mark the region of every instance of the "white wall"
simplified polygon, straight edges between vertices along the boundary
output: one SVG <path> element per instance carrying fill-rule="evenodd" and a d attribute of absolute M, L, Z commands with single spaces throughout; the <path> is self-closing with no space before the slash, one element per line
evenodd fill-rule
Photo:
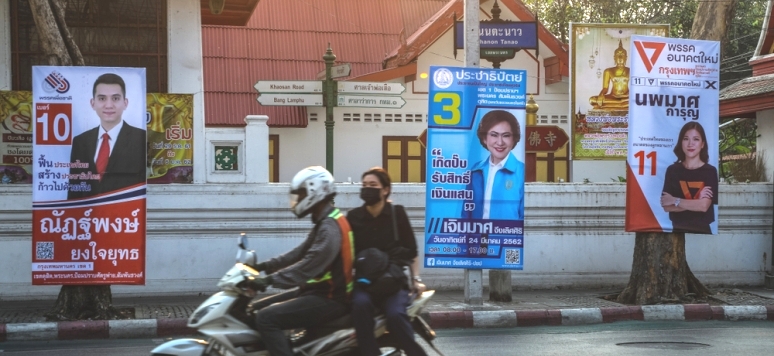
<path fill-rule="evenodd" d="M 765 155 L 765 166 L 767 170 L 767 176 L 769 181 L 774 181 L 774 110 L 758 111 L 756 120 L 758 137 L 757 140 L 757 150 Z"/>
<path fill-rule="evenodd" d="M 146 286 L 113 286 L 113 295 L 176 295 L 214 292 L 217 281 L 234 261 L 236 236 L 243 231 L 248 233 L 251 245 L 262 259 L 284 252 L 299 244 L 311 227 L 310 219 L 295 219 L 288 207 L 288 184 L 228 184 L 150 185 L 148 196 Z M 530 183 L 526 187 L 524 271 L 513 271 L 513 284 L 516 289 L 539 288 L 568 288 L 623 287 L 629 279 L 635 234 L 623 232 L 625 193 L 625 185 L 617 183 L 583 184 L 550 184 Z M 713 285 L 762 285 L 764 273 L 771 263 L 772 183 L 720 184 L 719 236 L 688 235 L 686 239 L 687 260 L 692 270 L 703 283 Z M 31 286 L 31 233 L 30 186 L 7 185 L 0 188 L 0 249 L 3 253 L 0 263 L 0 299 L 54 298 L 60 289 L 56 286 Z M 394 190 L 393 201 L 406 206 L 422 252 L 423 247 L 425 184 L 397 184 Z M 463 269 L 424 269 L 421 275 L 432 289 L 461 289 L 463 285 Z M 360 205 L 358 185 L 340 184 L 336 204 L 346 210 Z"/>
<path fill-rule="evenodd" d="M 201 21 L 201 2 L 197 0 L 168 0 L 167 4 L 168 46 L 168 93 L 193 94 L 194 104 L 193 110 L 194 136 L 194 150 L 193 155 L 194 183 L 202 183 L 206 181 L 206 155 L 204 115 L 203 59 L 202 48 Z"/>
<path fill-rule="evenodd" d="M 584 182 L 585 178 L 592 182 L 605 182 L 618 181 L 618 176 L 626 178 L 626 161 L 617 161 L 599 160 L 595 161 L 579 160 L 573 160 L 571 163 L 571 182 Z"/>
<path fill-rule="evenodd" d="M 12 68 L 11 55 L 11 36 L 10 1 L 0 1 L 0 90 L 10 90 L 12 86 L 11 83 Z"/>

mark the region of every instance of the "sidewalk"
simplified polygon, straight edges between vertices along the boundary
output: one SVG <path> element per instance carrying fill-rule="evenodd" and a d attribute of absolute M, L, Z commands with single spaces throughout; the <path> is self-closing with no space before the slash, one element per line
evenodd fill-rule
<path fill-rule="evenodd" d="M 580 325 L 612 322 L 624 320 L 661 321 L 724 320 L 728 321 L 747 320 L 763 320 L 774 321 L 774 291 L 760 288 L 718 289 L 709 304 L 678 304 L 643 306 L 628 306 L 609 301 L 598 297 L 618 293 L 620 290 L 558 290 L 514 291 L 512 302 L 489 302 L 485 292 L 483 306 L 471 306 L 465 303 L 463 291 L 438 291 L 425 308 L 423 315 L 433 328 L 471 328 L 520 327 L 546 325 Z M 3 301 L 0 305 L 0 341 L 124 338 L 153 338 L 195 334 L 195 330 L 186 327 L 188 317 L 209 296 L 114 298 L 114 306 L 118 308 L 134 308 L 134 320 L 46 322 L 43 314 L 55 304 L 53 300 L 33 301 Z"/>

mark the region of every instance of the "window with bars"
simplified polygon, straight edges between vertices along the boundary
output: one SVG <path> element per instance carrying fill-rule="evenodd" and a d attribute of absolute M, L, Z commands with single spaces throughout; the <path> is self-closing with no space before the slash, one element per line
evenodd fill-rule
<path fill-rule="evenodd" d="M 382 153 L 383 161 L 382 165 L 388 171 L 393 182 L 425 182 L 425 164 L 426 154 L 425 150 L 415 136 L 383 136 L 383 146 Z"/>
<path fill-rule="evenodd" d="M 69 0 L 65 2 L 65 18 L 70 32 L 81 52 L 87 66 L 122 67 L 138 67 L 146 69 L 147 93 L 167 93 L 167 2 L 163 0 Z M 43 52 L 28 0 L 10 0 L 11 8 L 11 24 L 12 90 L 32 90 L 32 66 L 46 64 Z"/>

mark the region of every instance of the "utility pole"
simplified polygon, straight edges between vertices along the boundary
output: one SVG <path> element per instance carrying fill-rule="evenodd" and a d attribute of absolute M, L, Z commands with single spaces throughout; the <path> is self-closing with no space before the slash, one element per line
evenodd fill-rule
<path fill-rule="evenodd" d="M 480 0 L 464 0 L 464 34 L 465 67 L 471 67 L 478 68 L 480 59 L 479 8 Z M 472 305 L 483 305 L 483 269 L 465 269 L 464 276 L 465 280 L 464 293 L 464 298 L 466 303 Z"/>
<path fill-rule="evenodd" d="M 326 112 L 325 126 L 326 130 L 326 168 L 332 175 L 334 170 L 333 157 L 333 150 L 334 138 L 333 133 L 334 123 L 333 110 L 336 103 L 336 93 L 335 82 L 332 78 L 331 69 L 335 61 L 336 57 L 333 53 L 329 43 L 326 51 L 322 58 L 325 62 L 325 69 L 326 73 L 324 83 L 323 93 L 324 92 Z"/>

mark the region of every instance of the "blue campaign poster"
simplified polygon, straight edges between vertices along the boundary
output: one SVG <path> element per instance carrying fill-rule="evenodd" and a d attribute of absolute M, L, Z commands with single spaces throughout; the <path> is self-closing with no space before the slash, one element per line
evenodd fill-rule
<path fill-rule="evenodd" d="M 526 99 L 526 71 L 432 66 L 430 72 L 428 142 L 425 249 L 424 266 L 430 268 L 523 269 L 523 233 L 524 203 Z"/>

